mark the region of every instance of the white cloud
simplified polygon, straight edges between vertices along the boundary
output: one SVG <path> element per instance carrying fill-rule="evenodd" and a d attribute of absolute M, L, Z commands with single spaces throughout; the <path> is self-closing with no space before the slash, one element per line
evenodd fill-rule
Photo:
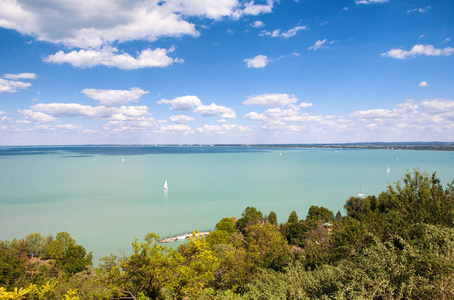
<path fill-rule="evenodd" d="M 355 0 L 355 3 L 358 4 L 367 4 L 384 3 L 389 2 L 389 0 Z"/>
<path fill-rule="evenodd" d="M 171 109 L 174 110 L 192 110 L 194 107 L 202 104 L 201 100 L 195 96 L 189 95 L 187 96 L 177 97 L 172 100 L 169 100 L 163 99 L 157 102 L 159 104 L 168 104 L 172 105 Z"/>
<path fill-rule="evenodd" d="M 193 131 L 188 125 L 182 124 L 174 124 L 170 125 L 163 125 L 158 128 L 163 131 L 179 132 L 192 133 Z"/>
<path fill-rule="evenodd" d="M 324 40 L 317 40 L 313 46 L 309 47 L 308 46 L 308 50 L 311 50 L 316 51 L 320 49 L 327 41 L 327 39 L 322 39 Z"/>
<path fill-rule="evenodd" d="M 454 101 L 447 100 L 441 99 L 434 99 L 430 100 L 425 100 L 420 103 L 421 111 L 427 113 L 431 115 L 440 114 L 453 113 L 454 111 Z"/>
<path fill-rule="evenodd" d="M 244 8 L 240 11 L 237 11 L 236 14 L 237 16 L 242 15 L 251 15 L 255 16 L 261 14 L 269 13 L 272 11 L 274 4 L 274 0 L 267 0 L 267 4 L 255 4 L 254 1 L 247 2 L 244 4 Z"/>
<path fill-rule="evenodd" d="M 93 99 L 99 101 L 100 105 L 107 106 L 111 106 L 122 105 L 126 104 L 130 102 L 137 102 L 139 98 L 145 94 L 149 93 L 148 91 L 144 91 L 137 87 L 126 90 L 113 90 L 91 89 L 85 89 L 80 92 L 88 97 Z"/>
<path fill-rule="evenodd" d="M 302 30 L 306 30 L 309 28 L 306 26 L 297 26 L 281 33 L 281 29 L 277 29 L 271 32 L 264 30 L 258 35 L 262 36 L 278 37 L 287 38 L 292 37 L 296 35 L 298 31 Z"/>
<path fill-rule="evenodd" d="M 240 125 L 242 126 L 238 126 L 238 130 L 241 132 L 252 132 L 255 127 L 256 126 L 246 126 Z"/>
<path fill-rule="evenodd" d="M 25 119 L 17 122 L 24 123 L 28 123 L 26 124 L 33 123 L 45 123 L 50 122 L 57 121 L 57 119 L 47 114 L 30 110 L 18 110 L 19 113 L 23 115 Z"/>
<path fill-rule="evenodd" d="M 454 54 L 454 48 L 450 47 L 447 47 L 443 49 L 437 49 L 432 45 L 423 45 L 417 44 L 409 51 L 404 50 L 400 49 L 393 49 L 385 53 L 381 54 L 382 57 L 390 57 L 394 58 L 401 59 L 413 58 L 420 55 L 435 56 L 448 56 Z"/>
<path fill-rule="evenodd" d="M 199 113 L 203 116 L 219 116 L 224 119 L 232 119 L 236 118 L 236 115 L 234 110 L 223 106 L 219 106 L 213 103 L 210 105 L 198 105 L 194 110 L 195 113 Z"/>
<path fill-rule="evenodd" d="M 57 125 L 56 124 L 55 129 L 62 131 L 67 131 L 65 132 L 72 131 L 77 131 L 81 129 L 83 127 L 80 125 L 69 124 L 65 124 L 63 125 Z"/>
<path fill-rule="evenodd" d="M 245 59 L 243 60 L 247 63 L 247 67 L 250 68 L 262 68 L 266 66 L 269 62 L 268 57 L 264 55 L 257 55 L 257 56 L 253 58 Z"/>
<path fill-rule="evenodd" d="M 31 85 L 32 84 L 19 81 L 7 80 L 0 78 L 0 93 L 5 92 L 12 93 L 16 92 L 20 89 L 26 89 L 31 86 Z"/>
<path fill-rule="evenodd" d="M 5 114 L 7 113 L 4 111 L 0 111 L 0 122 L 1 124 L 10 123 L 12 119 L 9 116 L 8 118 Z"/>
<path fill-rule="evenodd" d="M 184 35 L 195 36 L 199 35 L 195 25 L 186 19 L 200 18 L 219 19 L 225 17 L 237 18 L 247 15 L 255 15 L 272 12 L 274 0 L 268 0 L 266 4 L 256 4 L 252 1 L 245 2 L 236 0 L 182 0 L 152 1 L 143 0 L 127 1 L 106 0 L 98 1 L 83 0 L 73 1 L 50 0 L 43 2 L 7 0 L 3 0 L 0 15 L 0 27 L 16 30 L 22 34 L 35 37 L 39 40 L 85 49 L 98 48 L 115 43 L 138 40 L 154 41 L 162 37 L 170 36 L 179 37 Z"/>
<path fill-rule="evenodd" d="M 201 133 L 208 133 L 213 132 L 219 134 L 225 133 L 225 131 L 229 131 L 237 127 L 238 126 L 234 124 L 228 125 L 230 124 L 225 124 L 221 125 L 205 125 L 202 127 L 198 127 L 197 130 L 198 131 Z"/>
<path fill-rule="evenodd" d="M 451 41 L 451 39 L 452 38 L 448 37 L 444 39 L 443 42 L 444 43 Z"/>
<path fill-rule="evenodd" d="M 370 119 L 389 118 L 393 118 L 397 116 L 396 112 L 391 111 L 393 110 L 385 109 L 372 109 L 374 110 L 370 110 L 356 111 L 350 115 L 353 116 L 351 117 L 362 119 Z"/>
<path fill-rule="evenodd" d="M 41 112 L 56 117 L 82 117 L 92 119 L 106 119 L 125 120 L 133 118 L 142 117 L 149 115 L 147 106 L 128 106 L 114 107 L 96 106 L 96 107 L 74 103 L 52 103 L 46 104 L 42 102 L 31 107 L 33 111 Z"/>
<path fill-rule="evenodd" d="M 172 58 L 166 55 L 174 50 L 174 48 L 166 49 L 158 48 L 153 50 L 147 49 L 141 51 L 136 58 L 133 57 L 127 53 L 123 53 L 117 54 L 119 49 L 108 47 L 106 47 L 100 50 L 86 50 L 82 49 L 78 51 L 72 51 L 68 53 L 60 51 L 55 54 L 51 55 L 44 59 L 45 62 L 56 63 L 60 64 L 64 63 L 68 63 L 75 67 L 82 68 L 88 68 L 96 66 L 101 66 L 116 67 L 122 69 L 128 70 L 153 67 L 166 67 L 174 63 L 181 63 L 184 61 L 179 58 Z"/>
<path fill-rule="evenodd" d="M 247 100 L 243 102 L 243 104 L 248 105 L 264 106 L 268 107 L 275 106 L 283 106 L 295 103 L 299 100 L 293 95 L 273 93 L 271 94 L 266 94 L 249 96 Z"/>
<path fill-rule="evenodd" d="M 427 82 L 425 81 L 423 81 L 419 83 L 418 86 L 421 87 L 425 87 L 429 86 Z"/>
<path fill-rule="evenodd" d="M 431 7 L 432 6 L 427 6 L 423 8 L 418 8 L 407 10 L 407 13 L 419 12 L 420 13 L 426 13 Z"/>
<path fill-rule="evenodd" d="M 312 103 L 304 102 L 303 102 L 299 104 L 299 107 L 305 108 L 312 107 L 313 105 Z"/>
<path fill-rule="evenodd" d="M 169 117 L 170 121 L 175 123 L 184 124 L 191 122 L 195 119 L 194 118 L 184 115 L 174 115 Z"/>
<path fill-rule="evenodd" d="M 252 23 L 251 24 L 252 27 L 257 28 L 261 28 L 265 26 L 265 25 L 262 21 L 258 20 Z"/>
<path fill-rule="evenodd" d="M 22 73 L 18 74 L 4 74 L 4 76 L 3 77 L 7 79 L 17 80 L 18 79 L 36 79 L 36 74 L 32 73 Z"/>

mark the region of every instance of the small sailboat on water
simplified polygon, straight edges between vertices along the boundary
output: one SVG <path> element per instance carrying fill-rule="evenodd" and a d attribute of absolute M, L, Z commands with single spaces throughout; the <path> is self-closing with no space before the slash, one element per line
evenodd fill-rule
<path fill-rule="evenodd" d="M 165 180 L 163 188 L 164 190 L 168 190 L 168 187 L 167 180 Z"/>
<path fill-rule="evenodd" d="M 364 195 L 361 191 L 361 186 L 360 184 L 359 194 L 358 192 L 358 197 L 363 197 Z"/>
<path fill-rule="evenodd" d="M 386 171 L 389 175 L 390 172 L 390 168 L 389 165 Z"/>

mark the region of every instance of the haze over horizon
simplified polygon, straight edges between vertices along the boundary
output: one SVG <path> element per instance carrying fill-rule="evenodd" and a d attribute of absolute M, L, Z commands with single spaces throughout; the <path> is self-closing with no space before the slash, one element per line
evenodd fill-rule
<path fill-rule="evenodd" d="M 0 0 L 0 145 L 157 144 L 282 144 L 438 141 L 451 143 L 454 139 L 454 2 L 450 0 L 431 1 L 365 0 L 298 0 L 276 1 L 207 0 L 61 1 Z"/>

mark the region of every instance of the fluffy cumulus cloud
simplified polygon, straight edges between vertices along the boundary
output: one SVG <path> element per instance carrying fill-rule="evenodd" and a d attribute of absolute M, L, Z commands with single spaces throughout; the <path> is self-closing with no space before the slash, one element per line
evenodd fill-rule
<path fill-rule="evenodd" d="M 82 48 L 99 48 L 108 44 L 137 40 L 153 41 L 163 36 L 180 36 L 184 35 L 195 36 L 200 35 L 194 24 L 187 20 L 191 17 L 218 19 L 224 17 L 238 18 L 247 15 L 257 15 L 271 12 L 275 1 L 269 0 L 264 4 L 257 4 L 253 1 L 225 0 L 214 1 L 206 0 L 181 0 L 153 1 L 140 0 L 134 1 L 117 1 L 113 0 L 93 1 L 88 0 L 72 1 L 51 0 L 44 2 L 38 2 L 22 0 L 1 0 L 0 27 L 16 30 L 20 33 L 33 36 L 40 40 L 56 43 L 61 43 L 67 46 Z"/>
<path fill-rule="evenodd" d="M 421 87 L 427 87 L 430 85 L 426 82 L 428 81 L 423 81 L 419 83 L 418 86 Z"/>
<path fill-rule="evenodd" d="M 125 120 L 129 118 L 144 117 L 149 115 L 147 106 L 129 106 L 113 107 L 97 106 L 95 107 L 87 105 L 83 105 L 76 103 L 39 103 L 31 107 L 32 111 L 41 112 L 56 117 L 82 117 L 90 119 L 112 119 Z"/>
<path fill-rule="evenodd" d="M 58 120 L 50 115 L 40 112 L 29 110 L 20 110 L 18 111 L 24 118 L 25 119 L 17 122 L 25 123 L 29 124 L 30 123 L 44 123 L 56 121 Z"/>
<path fill-rule="evenodd" d="M 276 106 L 284 106 L 295 103 L 299 100 L 293 95 L 285 94 L 271 93 L 273 94 L 265 94 L 249 96 L 247 100 L 243 102 L 243 104 L 248 105 L 252 105 L 269 107 Z"/>
<path fill-rule="evenodd" d="M 20 89 L 26 89 L 32 85 L 29 83 L 19 81 L 7 80 L 0 78 L 0 93 L 5 92 L 12 93 L 16 92 Z"/>
<path fill-rule="evenodd" d="M 278 37 L 287 38 L 289 38 L 294 36 L 299 32 L 297 31 L 306 30 L 309 28 L 306 26 L 296 26 L 284 32 L 281 32 L 281 29 L 277 29 L 271 32 L 269 31 L 264 30 L 259 34 L 262 36 L 269 36 L 274 38 Z"/>
<path fill-rule="evenodd" d="M 113 106 L 122 105 L 126 104 L 130 102 L 137 102 L 139 98 L 145 94 L 150 93 L 137 87 L 129 90 L 113 90 L 91 89 L 85 89 L 80 92 L 88 97 L 93 99 L 99 101 L 100 105 L 105 106 Z"/>
<path fill-rule="evenodd" d="M 381 54 L 382 57 L 390 57 L 398 59 L 403 59 L 412 58 L 423 55 L 430 56 L 449 56 L 454 54 L 454 48 L 448 47 L 442 49 L 438 49 L 431 45 L 424 45 L 418 44 L 414 45 L 412 49 L 408 51 L 400 49 L 392 49 L 389 51 Z"/>
<path fill-rule="evenodd" d="M 265 26 L 265 25 L 262 21 L 258 20 L 252 23 L 251 24 L 252 27 L 256 28 L 260 28 Z"/>
<path fill-rule="evenodd" d="M 173 107 L 170 108 L 173 110 L 191 110 L 196 106 L 202 105 L 202 103 L 200 99 L 196 96 L 190 95 L 187 96 L 177 97 L 171 100 L 162 99 L 156 103 L 161 104 L 169 104 Z"/>
<path fill-rule="evenodd" d="M 31 84 L 27 82 L 18 81 L 18 79 L 36 79 L 36 74 L 32 73 L 21 73 L 19 74 L 4 74 L 3 77 L 5 78 L 0 78 L 0 93 L 5 92 L 12 93 L 16 92 L 21 89 L 26 89 L 31 86 Z"/>
<path fill-rule="evenodd" d="M 269 62 L 268 57 L 264 55 L 258 55 L 253 58 L 244 59 L 244 60 L 246 63 L 248 68 L 262 68 L 266 67 Z"/>
<path fill-rule="evenodd" d="M 183 115 L 172 115 L 174 116 L 170 116 L 169 119 L 171 122 L 181 124 L 185 124 L 193 121 L 195 119 L 189 116 Z"/>
<path fill-rule="evenodd" d="M 413 100 L 407 100 L 396 105 L 392 108 L 377 108 L 369 110 L 358 110 L 346 115 L 312 115 L 301 110 L 310 106 L 310 103 L 304 102 L 299 105 L 291 104 L 286 107 L 273 107 L 260 112 L 250 112 L 244 115 L 245 119 L 252 123 L 259 123 L 258 129 L 273 134 L 300 134 L 316 136 L 327 136 L 331 142 L 334 137 L 350 137 L 355 136 L 360 139 L 366 139 L 384 137 L 388 139 L 407 140 L 426 134 L 429 140 L 433 139 L 436 133 L 440 133 L 437 137 L 442 140 L 446 132 L 454 133 L 454 101 L 443 99 L 430 99 L 421 101 Z"/>
<path fill-rule="evenodd" d="M 224 119 L 232 119 L 236 118 L 236 114 L 234 110 L 223 106 L 219 106 L 213 103 L 209 105 L 201 105 L 197 106 L 194 110 L 195 113 L 199 113 L 203 116 L 219 116 Z"/>
<path fill-rule="evenodd" d="M 153 67 L 166 67 L 175 63 L 181 63 L 184 61 L 179 58 L 170 58 L 167 54 L 174 51 L 174 48 L 166 49 L 158 48 L 153 50 L 151 49 L 146 49 L 142 51 L 135 57 L 134 57 L 127 53 L 119 53 L 118 49 L 110 47 L 105 47 L 99 50 L 97 49 L 86 50 L 82 49 L 78 51 L 75 50 L 68 53 L 61 51 L 49 56 L 45 59 L 46 62 L 62 64 L 67 63 L 79 68 L 88 68 L 96 66 L 101 66 L 116 67 L 122 69 L 128 70 Z"/>

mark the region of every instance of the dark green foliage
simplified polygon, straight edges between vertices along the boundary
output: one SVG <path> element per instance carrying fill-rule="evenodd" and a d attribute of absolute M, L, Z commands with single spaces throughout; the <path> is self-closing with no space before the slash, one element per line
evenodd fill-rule
<path fill-rule="evenodd" d="M 53 241 L 49 244 L 47 256 L 52 259 L 55 259 L 56 266 L 62 268 L 67 274 L 71 275 L 84 270 L 86 265 L 92 265 L 92 256 L 91 252 L 87 255 L 85 248 L 79 245 L 76 245 L 76 241 L 66 232 L 60 232 Z"/>
<path fill-rule="evenodd" d="M 277 216 L 275 212 L 273 211 L 271 211 L 268 216 L 268 222 L 272 224 L 273 225 L 277 225 Z"/>
<path fill-rule="evenodd" d="M 261 221 L 263 221 L 263 217 L 262 213 L 255 208 L 253 207 L 247 207 L 242 214 L 242 217 L 238 220 L 236 224 L 236 228 L 244 234 L 245 234 L 246 230 L 246 227 L 251 225 L 256 224 Z"/>
<path fill-rule="evenodd" d="M 290 214 L 287 222 L 290 223 L 298 223 L 299 221 L 298 215 L 297 215 L 296 211 L 292 211 Z"/>
<path fill-rule="evenodd" d="M 333 227 L 331 235 L 331 244 L 333 257 L 332 259 L 336 261 L 347 256 L 352 253 L 352 251 L 358 250 L 365 246 L 365 240 L 368 234 L 366 229 L 362 223 L 352 218 L 344 218 L 342 222 L 337 222 Z"/>
<path fill-rule="evenodd" d="M 291 223 L 287 223 L 283 224 L 281 229 L 282 233 L 290 245 L 303 246 L 304 244 L 305 239 L 310 228 L 309 227 L 306 222 L 302 221 L 303 222 Z"/>
<path fill-rule="evenodd" d="M 322 206 L 320 207 L 314 205 L 309 208 L 308 214 L 306 219 L 317 220 L 322 220 L 323 222 L 334 221 L 334 216 L 333 212 Z"/>
<path fill-rule="evenodd" d="M 0 241 L 0 286 L 8 286 L 14 284 L 24 272 L 25 260 L 19 257 L 18 251 L 8 242 Z"/>

